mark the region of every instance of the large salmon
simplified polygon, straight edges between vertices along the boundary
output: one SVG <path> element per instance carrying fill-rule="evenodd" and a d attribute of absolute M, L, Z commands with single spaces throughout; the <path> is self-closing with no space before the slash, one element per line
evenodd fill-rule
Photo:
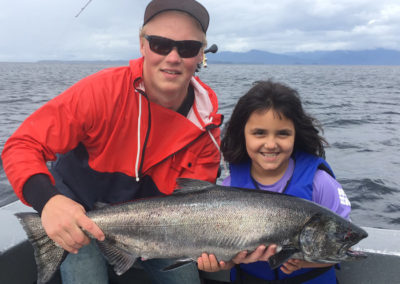
<path fill-rule="evenodd" d="M 215 254 L 219 260 L 228 261 L 240 251 L 245 250 L 251 251 L 261 244 L 278 244 L 281 250 L 269 260 L 272 268 L 277 267 L 289 258 L 298 258 L 313 262 L 333 263 L 366 257 L 361 253 L 349 249 L 355 244 L 368 235 L 364 230 L 327 209 L 306 200 L 291 196 L 263 191 L 220 186 L 199 180 L 179 179 L 179 188 L 172 195 L 139 200 L 114 206 L 108 206 L 86 213 L 102 229 L 106 237 L 104 242 L 98 242 L 99 248 L 117 273 L 122 274 L 130 268 L 139 256 L 146 259 L 157 258 L 178 258 L 177 264 L 194 261 L 204 252 Z M 19 218 L 33 246 L 38 270 L 38 283 L 45 283 L 50 280 L 66 255 L 65 251 L 48 238 L 42 227 L 39 215 L 34 213 L 17 213 Z"/>

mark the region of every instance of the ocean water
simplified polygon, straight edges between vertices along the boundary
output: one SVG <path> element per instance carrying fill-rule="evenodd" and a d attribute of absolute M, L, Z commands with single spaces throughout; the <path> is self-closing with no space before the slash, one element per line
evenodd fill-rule
<path fill-rule="evenodd" d="M 327 159 L 347 194 L 352 204 L 351 219 L 359 225 L 400 230 L 400 66 L 319 66 L 235 65 L 212 64 L 201 70 L 197 75 L 215 90 L 219 98 L 220 111 L 225 117 L 225 121 L 229 120 L 230 114 L 238 98 L 246 92 L 256 80 L 272 79 L 286 84 L 298 90 L 302 98 L 305 109 L 322 123 L 324 130 L 324 136 L 331 145 L 326 149 Z M 0 151 L 6 140 L 26 117 L 45 102 L 54 97 L 80 79 L 101 69 L 113 66 L 126 65 L 128 62 L 110 63 L 0 63 Z M 15 197 L 0 164 L 0 206 L 13 201 Z"/>

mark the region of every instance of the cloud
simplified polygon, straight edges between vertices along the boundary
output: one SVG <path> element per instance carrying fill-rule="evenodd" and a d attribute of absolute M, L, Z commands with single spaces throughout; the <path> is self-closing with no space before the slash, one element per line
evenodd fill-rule
<path fill-rule="evenodd" d="M 275 1 L 254 0 L 199 0 L 207 8 L 211 17 L 210 27 L 207 35 L 209 44 L 216 43 L 220 50 L 243 51 L 258 49 L 273 52 L 279 52 L 347 49 L 351 50 L 380 48 L 400 49 L 400 16 L 400 2 L 396 0 L 286 0 Z M 70 1 L 64 0 L 53 1 L 47 0 L 22 0 L 3 3 L 0 12 L 0 61 L 28 61 L 44 59 L 91 59 L 112 60 L 133 58 L 139 55 L 138 31 L 142 24 L 144 9 L 148 1 L 107 1 L 93 0 L 79 16 L 75 17 L 89 0 Z"/>
<path fill-rule="evenodd" d="M 220 48 L 229 50 L 244 51 L 251 49 L 259 49 L 276 52 L 325 50 L 346 49 L 368 49 L 380 47 L 389 48 L 399 48 L 400 39 L 396 37 L 400 26 L 399 22 L 398 11 L 400 4 L 394 1 L 345 0 L 327 1 L 306 0 L 300 1 L 284 0 L 261 6 L 257 6 L 258 1 L 248 0 L 236 17 L 231 17 L 230 24 L 222 23 L 219 27 L 219 31 L 230 30 L 229 41 L 224 41 Z M 372 21 L 381 22 L 380 26 L 373 27 L 367 26 Z M 222 33 L 217 38 L 223 38 Z"/>
<path fill-rule="evenodd" d="M 24 1 L 15 2 L 7 5 L 0 15 L 0 36 L 3 40 L 0 44 L 0 61 L 15 60 L 19 61 L 49 59 L 107 59 L 112 60 L 128 58 L 138 55 L 138 33 L 143 16 L 144 4 L 135 6 L 130 3 L 123 5 L 115 5 L 110 1 L 93 1 L 77 18 L 75 17 L 87 1 L 76 1 L 72 2 L 64 1 Z"/>

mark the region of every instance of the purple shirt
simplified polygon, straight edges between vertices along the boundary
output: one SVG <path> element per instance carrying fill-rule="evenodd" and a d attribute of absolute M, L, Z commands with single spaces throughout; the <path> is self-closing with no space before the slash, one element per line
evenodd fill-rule
<path fill-rule="evenodd" d="M 341 186 L 335 179 L 326 172 L 322 170 L 317 170 L 313 180 L 313 188 L 312 201 L 331 210 L 344 218 L 349 219 L 351 208 L 351 204 Z M 262 190 L 266 190 L 268 191 L 282 193 L 288 181 L 292 175 L 294 170 L 294 163 L 293 159 L 290 159 L 288 167 L 281 179 L 272 185 L 264 185 L 257 182 L 258 187 Z M 222 185 L 226 186 L 230 186 L 231 182 L 231 177 L 229 176 L 223 180 Z"/>

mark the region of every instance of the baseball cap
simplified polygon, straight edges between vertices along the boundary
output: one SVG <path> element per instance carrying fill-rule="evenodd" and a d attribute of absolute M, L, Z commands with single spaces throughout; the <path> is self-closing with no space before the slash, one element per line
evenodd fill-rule
<path fill-rule="evenodd" d="M 170 10 L 182 11 L 187 13 L 196 19 L 200 23 L 202 30 L 206 33 L 209 23 L 209 15 L 205 7 L 198 2 L 194 0 L 152 0 L 147 6 L 145 12 L 143 25 L 150 21 L 153 17 L 162 12 Z"/>

